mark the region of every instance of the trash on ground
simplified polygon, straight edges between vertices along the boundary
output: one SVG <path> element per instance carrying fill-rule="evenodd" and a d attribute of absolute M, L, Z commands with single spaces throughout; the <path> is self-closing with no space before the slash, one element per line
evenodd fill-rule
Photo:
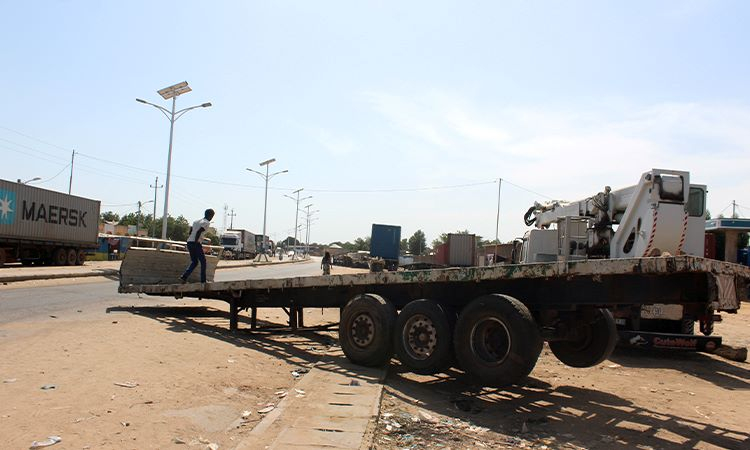
<path fill-rule="evenodd" d="M 258 413 L 261 414 L 266 414 L 272 411 L 275 407 L 275 406 L 271 405 L 273 406 L 268 406 L 262 409 L 258 410 Z"/>
<path fill-rule="evenodd" d="M 49 436 L 46 440 L 40 441 L 33 441 L 30 447 L 30 449 L 34 449 L 39 448 L 48 447 L 56 444 L 62 440 L 60 436 Z"/>
<path fill-rule="evenodd" d="M 246 410 L 242 412 L 242 418 L 245 419 L 251 416 L 252 412 L 248 410 Z"/>
<path fill-rule="evenodd" d="M 127 388 L 134 388 L 138 386 L 138 383 L 136 382 L 132 382 L 128 381 L 130 382 L 115 382 L 114 385 Z"/>
<path fill-rule="evenodd" d="M 120 422 L 122 426 L 127 427 L 131 426 L 130 425 L 130 423 L 128 422 Z"/>
<path fill-rule="evenodd" d="M 173 443 L 176 444 L 187 444 L 187 442 L 179 438 L 175 437 L 174 439 L 173 437 Z"/>
<path fill-rule="evenodd" d="M 349 384 L 351 386 L 360 386 L 360 384 L 358 380 L 354 379 L 352 379 Z"/>
<path fill-rule="evenodd" d="M 382 416 L 385 419 L 387 419 L 395 415 L 392 413 L 383 413 Z"/>
<path fill-rule="evenodd" d="M 234 363 L 237 362 L 233 359 L 228 359 L 227 362 L 230 363 Z"/>
<path fill-rule="evenodd" d="M 215 443 L 209 443 L 207 449 L 210 450 L 217 450 L 219 449 L 219 445 Z"/>
<path fill-rule="evenodd" d="M 305 391 L 301 389 L 296 389 L 295 387 L 295 392 L 300 395 L 305 395 Z"/>
<path fill-rule="evenodd" d="M 42 390 L 53 390 L 57 388 L 57 386 L 53 384 L 46 384 L 41 387 Z"/>
<path fill-rule="evenodd" d="M 431 424 L 435 424 L 439 422 L 439 420 L 428 413 L 424 411 L 420 410 L 419 413 L 419 419 L 423 421 Z"/>
<path fill-rule="evenodd" d="M 743 362 L 747 360 L 747 348 L 743 347 L 741 348 L 737 348 L 726 345 L 722 345 L 716 349 L 714 353 L 726 359 L 739 362 Z"/>
<path fill-rule="evenodd" d="M 12 379 L 7 379 L 3 380 L 3 383 L 13 383 L 17 381 L 17 379 L 15 378 L 10 378 Z"/>
<path fill-rule="evenodd" d="M 302 375 L 296 371 L 292 371 L 291 374 L 294 378 L 298 378 Z"/>

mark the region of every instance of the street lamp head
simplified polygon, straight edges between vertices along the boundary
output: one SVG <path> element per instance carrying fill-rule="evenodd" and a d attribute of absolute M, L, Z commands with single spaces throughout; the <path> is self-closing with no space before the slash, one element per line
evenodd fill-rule
<path fill-rule="evenodd" d="M 268 160 L 267 160 L 260 163 L 259 162 L 259 166 L 264 166 L 272 163 L 276 161 L 275 158 L 273 158 Z"/>
<path fill-rule="evenodd" d="M 136 101 L 141 103 L 148 104 L 148 102 L 142 99 L 138 98 L 136 98 Z"/>
<path fill-rule="evenodd" d="M 208 108 L 206 107 L 211 107 L 212 105 L 212 103 L 210 102 L 206 102 L 201 105 L 201 107 Z"/>

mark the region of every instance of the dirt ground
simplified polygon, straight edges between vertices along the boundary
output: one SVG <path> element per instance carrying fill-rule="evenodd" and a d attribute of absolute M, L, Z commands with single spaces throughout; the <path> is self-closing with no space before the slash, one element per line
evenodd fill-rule
<path fill-rule="evenodd" d="M 52 448 L 105 449 L 207 448 L 213 442 L 221 448 L 233 448 L 261 418 L 260 410 L 279 401 L 279 392 L 291 389 L 297 380 L 292 372 L 312 365 L 335 340 L 335 332 L 307 332 L 297 335 L 283 332 L 229 333 L 225 303 L 212 301 L 145 300 L 104 311 L 83 311 L 71 315 L 3 325 L 0 331 L 0 448 L 28 448 L 32 441 L 58 435 L 64 440 Z M 447 448 L 750 448 L 750 366 L 705 354 L 620 351 L 602 365 L 588 369 L 573 369 L 562 365 L 546 350 L 526 383 L 506 389 L 484 389 L 467 384 L 459 371 L 433 376 L 419 376 L 402 371 L 395 359 L 391 366 L 374 439 L 375 449 Z M 732 346 L 750 346 L 750 303 L 736 316 L 727 315 L 716 331 Z M 328 323 L 338 319 L 338 311 L 308 310 L 305 324 Z M 282 323 L 286 316 L 282 311 L 270 310 L 261 315 L 264 324 Z"/>
<path fill-rule="evenodd" d="M 68 449 L 122 449 L 207 448 L 216 443 L 220 448 L 232 448 L 263 417 L 258 411 L 280 400 L 276 392 L 289 390 L 297 381 L 292 371 L 304 372 L 336 338 L 329 333 L 308 332 L 301 335 L 240 332 L 235 335 L 229 334 L 225 303 L 212 301 L 172 301 L 159 304 L 146 299 L 135 306 L 112 308 L 106 313 L 81 311 L 80 315 L 4 325 L 0 335 L 0 449 L 28 449 L 32 442 L 56 435 L 64 439 L 53 448 Z M 264 323 L 282 323 L 282 310 L 259 316 Z M 322 316 L 319 311 L 305 314 L 310 325 Z M 243 419 L 244 411 L 250 411 L 250 415 Z"/>
<path fill-rule="evenodd" d="M 537 449 L 574 448 L 647 448 L 749 449 L 750 442 L 750 364 L 725 360 L 712 354 L 617 350 L 609 360 L 594 368 L 576 369 L 561 365 L 546 346 L 539 362 L 525 383 L 505 389 L 487 389 L 466 384 L 460 371 L 436 376 L 420 376 L 403 372 L 396 366 L 391 370 L 381 408 L 374 449 L 453 448 L 533 448 Z M 716 326 L 717 334 L 724 336 L 724 343 L 737 347 L 750 347 L 750 304 L 746 302 L 738 315 L 724 315 L 724 321 Z"/>

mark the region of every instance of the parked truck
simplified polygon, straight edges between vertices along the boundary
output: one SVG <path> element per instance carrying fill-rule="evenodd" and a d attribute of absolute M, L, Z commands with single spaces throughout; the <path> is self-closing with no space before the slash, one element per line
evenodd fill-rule
<path fill-rule="evenodd" d="M 257 254 L 256 235 L 247 230 L 241 229 L 229 229 L 220 235 L 220 241 L 223 248 L 223 257 L 229 259 L 253 259 Z"/>
<path fill-rule="evenodd" d="M 564 364 L 574 367 L 591 367 L 608 358 L 623 331 L 638 332 L 634 324 L 643 319 L 644 305 L 659 305 L 706 318 L 715 311 L 736 312 L 747 297 L 750 280 L 750 267 L 683 254 L 693 205 L 686 208 L 691 191 L 687 172 L 651 171 L 644 174 L 637 188 L 615 191 L 570 206 L 562 216 L 542 215 L 551 209 L 535 207 L 525 216 L 548 224 L 557 223 L 555 231 L 541 225 L 524 243 L 524 263 L 489 266 L 219 282 L 202 286 L 196 283 L 162 285 L 141 283 L 131 277 L 129 283 L 120 283 L 119 292 L 165 296 L 209 298 L 228 302 L 230 329 L 237 330 L 241 310 L 250 310 L 252 327 L 257 327 L 257 310 L 264 307 L 285 308 L 292 330 L 303 324 L 304 308 L 340 308 L 341 314 L 338 336 L 344 354 L 354 363 L 369 366 L 385 364 L 395 355 L 406 368 L 419 373 L 436 373 L 455 363 L 481 384 L 502 386 L 517 382 L 533 370 L 545 340 L 553 354 Z M 676 240 L 663 233 L 674 226 L 672 214 L 679 213 L 680 232 Z M 629 327 L 618 333 L 616 319 Z M 671 336 L 652 334 L 667 343 Z M 694 214 L 702 215 L 703 202 Z M 128 271 L 127 257 L 121 270 Z"/>
<path fill-rule="evenodd" d="M 59 265 L 80 265 L 84 263 L 87 250 L 97 248 L 98 226 L 100 207 L 99 201 L 71 195 L 5 180 L 0 180 L 0 266 L 6 263 L 19 261 L 25 265 L 36 263 Z"/>

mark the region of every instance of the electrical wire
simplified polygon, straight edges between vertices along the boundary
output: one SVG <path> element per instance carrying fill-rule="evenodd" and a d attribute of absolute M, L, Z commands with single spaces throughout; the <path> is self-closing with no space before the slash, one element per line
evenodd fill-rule
<path fill-rule="evenodd" d="M 62 168 L 59 172 L 52 177 L 48 179 L 40 181 L 39 181 L 35 184 L 43 184 L 53 180 L 59 176 L 61 174 L 68 168 L 70 167 L 70 164 L 67 164 L 66 166 Z"/>

